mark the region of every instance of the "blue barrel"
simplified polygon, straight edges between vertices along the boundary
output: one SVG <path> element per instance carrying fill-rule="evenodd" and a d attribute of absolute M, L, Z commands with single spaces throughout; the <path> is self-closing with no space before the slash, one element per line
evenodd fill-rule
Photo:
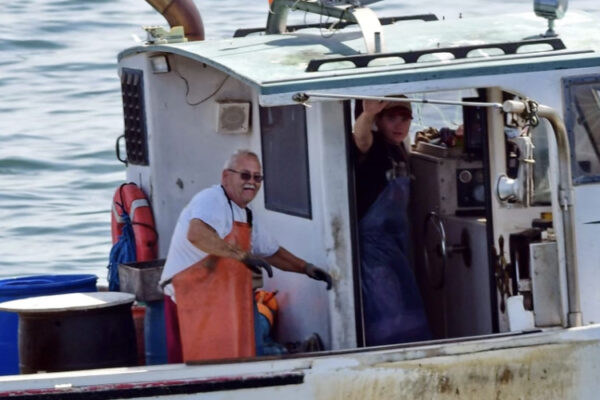
<path fill-rule="evenodd" d="M 167 364 L 167 358 L 166 331 L 164 313 L 164 300 L 154 301 L 146 302 L 146 313 L 144 321 L 144 334 L 146 361 L 146 365 L 152 365 Z"/>
<path fill-rule="evenodd" d="M 0 302 L 39 296 L 83 292 L 97 292 L 96 286 L 97 276 L 88 274 L 78 274 L 76 275 L 48 275 L 30 276 L 10 279 L 0 280 Z M 0 366 L 0 375 L 19 374 L 18 339 L 18 314 L 8 312 L 0 312 Z"/>

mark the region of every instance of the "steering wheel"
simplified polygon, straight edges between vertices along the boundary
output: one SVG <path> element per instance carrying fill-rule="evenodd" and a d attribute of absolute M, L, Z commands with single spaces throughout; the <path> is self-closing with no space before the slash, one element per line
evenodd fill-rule
<path fill-rule="evenodd" d="M 445 283 L 445 276 L 448 263 L 448 258 L 457 253 L 462 254 L 464 264 L 470 268 L 472 260 L 469 232 L 464 228 L 461 233 L 461 240 L 460 244 L 454 245 L 447 245 L 445 229 L 441 217 L 434 211 L 430 211 L 425 218 L 423 234 L 424 242 L 423 251 L 425 272 L 429 281 L 433 288 L 438 289 L 442 288 Z"/>

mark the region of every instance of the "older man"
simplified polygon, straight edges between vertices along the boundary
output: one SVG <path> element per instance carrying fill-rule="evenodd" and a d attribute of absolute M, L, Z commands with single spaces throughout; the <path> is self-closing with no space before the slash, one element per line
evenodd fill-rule
<path fill-rule="evenodd" d="M 255 153 L 240 149 L 231 156 L 222 172 L 220 185 L 215 185 L 196 194 L 180 214 L 172 239 L 161 281 L 165 288 L 165 309 L 169 362 L 177 362 L 182 360 L 191 360 L 247 357 L 262 353 L 261 342 L 255 342 L 254 326 L 253 277 L 261 279 L 261 267 L 272 277 L 271 264 L 282 270 L 305 274 L 313 279 L 325 281 L 329 290 L 332 283 L 329 273 L 297 257 L 277 244 L 266 229 L 247 206 L 255 197 L 260 189 L 263 178 L 259 159 Z"/>

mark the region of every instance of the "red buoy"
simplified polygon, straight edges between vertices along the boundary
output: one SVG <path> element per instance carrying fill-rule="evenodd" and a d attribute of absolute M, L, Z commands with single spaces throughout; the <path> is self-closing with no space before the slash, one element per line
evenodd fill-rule
<path fill-rule="evenodd" d="M 121 216 L 123 212 L 127 213 L 132 223 L 136 247 L 136 261 L 148 261 L 157 259 L 157 242 L 158 236 L 155 227 L 151 206 L 144 192 L 134 183 L 126 183 L 119 186 L 115 192 L 113 199 L 111 218 L 111 223 L 112 243 L 116 243 L 122 232 L 124 222 Z"/>

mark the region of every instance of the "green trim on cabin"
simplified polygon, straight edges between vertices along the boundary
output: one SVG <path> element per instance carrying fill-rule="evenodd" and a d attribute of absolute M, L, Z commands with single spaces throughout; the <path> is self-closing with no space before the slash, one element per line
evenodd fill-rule
<path fill-rule="evenodd" d="M 121 63 L 125 57 L 140 53 L 158 54 L 165 53 L 177 55 L 212 67 L 256 89 L 263 96 L 310 90 L 327 90 L 461 78 L 505 75 L 509 74 L 595 67 L 600 66 L 600 26 L 593 16 L 583 13 L 569 12 L 564 18 L 556 21 L 556 29 L 567 50 L 533 52 L 510 55 L 498 55 L 492 50 L 482 50 L 481 57 L 410 64 L 375 65 L 364 68 L 326 69 L 314 72 L 305 72 L 306 67 L 311 59 L 317 59 L 365 54 L 365 43 L 357 26 L 349 27 L 330 37 L 323 37 L 318 29 L 285 34 L 262 35 L 197 42 L 187 42 L 171 44 L 141 45 L 123 51 L 117 56 Z M 408 21 L 384 26 L 386 53 L 403 53 L 418 50 L 515 42 L 538 38 L 547 28 L 546 20 L 536 17 L 532 14 L 499 15 L 432 22 Z"/>
<path fill-rule="evenodd" d="M 482 76 L 505 75 L 509 74 L 585 68 L 600 67 L 600 56 L 591 58 L 563 60 L 556 60 L 545 62 L 530 62 L 512 65 L 508 64 L 488 66 L 479 64 L 477 67 L 462 69 L 451 68 L 450 66 L 440 67 L 436 66 L 434 71 L 417 71 L 413 70 L 393 71 L 379 74 L 373 73 L 368 76 L 342 76 L 312 81 L 307 80 L 299 81 L 290 81 L 274 84 L 254 85 L 259 89 L 260 95 L 270 95 L 300 91 L 336 89 L 346 87 L 354 87 L 395 84 L 435 80 L 449 79 Z"/>
<path fill-rule="evenodd" d="M 229 67 L 214 60 L 186 50 L 175 45 L 158 45 L 154 46 L 141 46 L 128 49 L 119 54 L 119 60 L 133 54 L 142 53 L 169 53 L 185 57 L 210 66 L 243 82 L 257 89 L 260 95 L 273 95 L 299 91 L 336 89 L 340 88 L 396 84 L 424 81 L 482 76 L 505 75 L 510 74 L 596 67 L 600 66 L 600 56 L 593 52 L 576 54 L 563 54 L 527 57 L 522 59 L 485 58 L 481 60 L 470 60 L 466 63 L 451 63 L 443 62 L 425 65 L 414 64 L 415 68 L 408 68 L 403 64 L 399 64 L 395 70 L 393 65 L 387 70 L 383 70 L 379 67 L 355 68 L 332 70 L 320 72 L 302 73 L 300 78 L 281 79 L 277 81 L 265 82 L 258 82 L 249 77 L 238 73 Z"/>

